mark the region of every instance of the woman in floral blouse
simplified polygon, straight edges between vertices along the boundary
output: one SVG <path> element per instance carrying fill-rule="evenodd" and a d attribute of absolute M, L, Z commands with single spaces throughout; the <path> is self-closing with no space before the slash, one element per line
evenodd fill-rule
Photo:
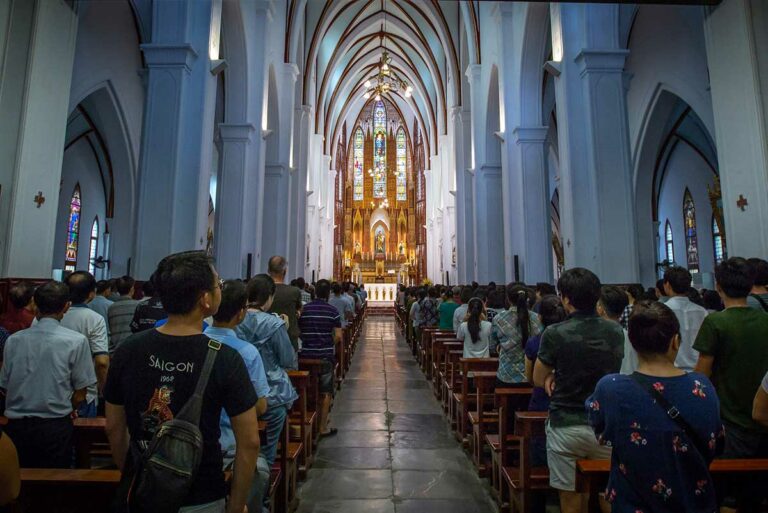
<path fill-rule="evenodd" d="M 719 412 L 719 401 L 712 383 L 702 374 L 684 372 L 673 365 L 680 345 L 679 324 L 673 312 L 661 303 L 644 301 L 636 303 L 629 321 L 629 338 L 638 355 L 639 367 L 634 376 L 615 374 L 607 375 L 598 382 L 594 394 L 585 402 L 591 424 L 599 441 L 613 448 L 611 470 L 606 496 L 615 512 L 645 513 L 669 512 L 712 513 L 718 510 L 714 486 L 707 467 L 722 446 L 723 435 Z M 695 431 L 689 435 L 667 412 L 668 407 L 663 407 L 653 396 L 650 387 L 663 396 L 666 401 L 679 410 L 679 415 Z"/>

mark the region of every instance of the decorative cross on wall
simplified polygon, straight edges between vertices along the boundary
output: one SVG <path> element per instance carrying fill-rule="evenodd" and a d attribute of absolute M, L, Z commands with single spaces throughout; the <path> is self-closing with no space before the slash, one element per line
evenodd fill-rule
<path fill-rule="evenodd" d="M 45 197 L 43 195 L 41 191 L 39 191 L 35 197 L 33 201 L 37 204 L 37 208 L 39 209 L 45 201 Z"/>
<path fill-rule="evenodd" d="M 741 211 L 745 211 L 746 206 L 748 206 L 748 202 L 746 198 L 742 195 L 740 193 L 740 195 L 736 203 L 737 207 L 741 209 Z"/>

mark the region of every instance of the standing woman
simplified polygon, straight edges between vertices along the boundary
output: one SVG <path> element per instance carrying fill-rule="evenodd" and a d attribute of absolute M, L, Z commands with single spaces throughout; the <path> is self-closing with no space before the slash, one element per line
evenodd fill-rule
<path fill-rule="evenodd" d="M 496 348 L 499 354 L 499 364 L 496 387 L 530 386 L 525 371 L 525 344 L 530 337 L 540 333 L 541 327 L 538 315 L 529 310 L 530 306 L 531 295 L 525 287 L 516 284 L 507 286 L 507 293 L 510 304 L 509 309 L 500 313 L 495 316 L 492 324 L 491 347 Z"/>
<path fill-rule="evenodd" d="M 671 309 L 660 302 L 637 301 L 629 320 L 629 338 L 638 355 L 639 363 L 637 371 L 633 375 L 610 374 L 599 380 L 593 395 L 585 401 L 590 422 L 600 443 L 613 447 L 611 469 L 606 495 L 614 511 L 713 513 L 718 509 L 714 486 L 708 467 L 722 445 L 723 431 L 719 409 L 719 401 L 713 385 L 704 375 L 695 372 L 687 373 L 674 365 L 680 345 L 679 322 Z"/>
<path fill-rule="evenodd" d="M 463 353 L 463 358 L 485 358 L 489 357 L 489 351 L 490 337 L 492 325 L 486 319 L 485 308 L 482 300 L 478 298 L 474 298 L 469 301 L 468 305 L 467 320 L 461 323 L 456 337 L 464 342 Z"/>

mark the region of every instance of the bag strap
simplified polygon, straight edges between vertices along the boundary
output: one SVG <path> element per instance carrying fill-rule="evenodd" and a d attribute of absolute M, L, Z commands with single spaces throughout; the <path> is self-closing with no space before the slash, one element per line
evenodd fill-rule
<path fill-rule="evenodd" d="M 768 313 L 768 305 L 759 294 L 750 294 L 750 296 L 757 300 L 760 304 L 762 307 L 764 311 Z"/>
<path fill-rule="evenodd" d="M 709 445 L 702 440 L 694 429 L 681 414 L 677 407 L 668 401 L 666 397 L 653 387 L 653 386 L 644 376 L 637 372 L 633 372 L 630 377 L 654 399 L 656 403 L 664 410 L 668 417 L 676 423 L 685 433 L 691 441 L 705 461 L 708 461 Z"/>
<path fill-rule="evenodd" d="M 194 393 L 186 403 L 176 417 L 177 418 L 198 425 L 201 412 L 203 395 L 207 385 L 218 352 L 222 346 L 221 342 L 213 339 L 208 339 L 208 349 L 202 371 L 198 379 Z"/>

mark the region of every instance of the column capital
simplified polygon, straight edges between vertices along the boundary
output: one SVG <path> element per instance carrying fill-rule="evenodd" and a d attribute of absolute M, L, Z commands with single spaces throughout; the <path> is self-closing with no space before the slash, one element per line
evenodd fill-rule
<path fill-rule="evenodd" d="M 248 123 L 241 124 L 229 123 L 221 123 L 218 125 L 220 137 L 223 142 L 236 142 L 240 141 L 245 142 L 250 141 L 252 133 L 255 131 L 255 125 Z"/>
<path fill-rule="evenodd" d="M 529 143 L 543 143 L 546 139 L 548 128 L 547 126 L 542 126 L 538 127 L 515 127 L 512 132 L 514 141 L 516 144 Z"/>
<path fill-rule="evenodd" d="M 612 73 L 613 72 L 623 72 L 626 59 L 629 54 L 629 50 L 619 49 L 584 49 L 576 56 L 575 61 L 579 67 L 582 76 L 587 73 L 596 72 Z"/>
<path fill-rule="evenodd" d="M 147 67 L 151 68 L 172 67 L 182 67 L 190 72 L 193 61 L 197 58 L 198 54 L 190 44 L 159 44 L 149 43 L 140 45 L 140 48 L 144 55 Z"/>
<path fill-rule="evenodd" d="M 482 69 L 482 64 L 471 64 L 467 66 L 465 74 L 470 81 L 470 85 L 473 79 L 479 79 Z"/>
<path fill-rule="evenodd" d="M 294 82 L 299 74 L 299 68 L 297 64 L 289 62 L 284 62 L 286 63 L 282 63 L 282 71 L 285 76 Z"/>

